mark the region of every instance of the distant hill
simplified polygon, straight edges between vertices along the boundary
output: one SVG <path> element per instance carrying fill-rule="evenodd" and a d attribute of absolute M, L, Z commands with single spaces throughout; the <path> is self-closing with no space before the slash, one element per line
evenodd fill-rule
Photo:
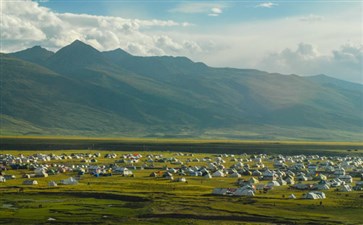
<path fill-rule="evenodd" d="M 295 75 L 284 75 L 248 69 L 214 68 L 201 63 L 196 63 L 185 57 L 144 57 L 134 56 L 120 49 L 105 52 L 101 52 L 78 40 L 54 53 L 37 46 L 14 54 L 1 54 L 1 130 L 2 134 L 76 135 L 112 136 L 214 138 L 333 140 L 339 141 L 363 140 L 363 85 L 339 80 L 323 75 L 308 77 L 302 77 Z"/>

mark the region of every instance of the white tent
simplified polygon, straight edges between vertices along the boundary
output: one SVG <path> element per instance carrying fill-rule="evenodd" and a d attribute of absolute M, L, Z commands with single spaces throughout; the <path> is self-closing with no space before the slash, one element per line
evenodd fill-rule
<path fill-rule="evenodd" d="M 352 176 L 348 175 L 340 175 L 338 178 L 346 183 L 352 183 L 353 181 L 353 180 Z"/>
<path fill-rule="evenodd" d="M 6 182 L 6 180 L 4 176 L 0 176 L 0 182 Z"/>
<path fill-rule="evenodd" d="M 324 176 L 326 175 L 319 173 L 321 174 L 317 174 L 319 175 L 313 177 L 314 180 L 327 180 L 327 176 Z"/>
<path fill-rule="evenodd" d="M 339 190 L 343 192 L 348 192 L 352 191 L 352 189 L 349 185 L 345 184 L 346 185 L 342 185 Z"/>
<path fill-rule="evenodd" d="M 287 182 L 281 178 L 277 179 L 277 181 L 281 186 L 286 185 L 287 185 Z"/>
<path fill-rule="evenodd" d="M 238 178 L 242 176 L 237 172 L 234 172 L 234 173 L 229 176 L 232 177 L 237 177 Z"/>
<path fill-rule="evenodd" d="M 298 183 L 292 186 L 295 188 L 301 190 L 307 189 L 309 187 L 305 184 L 302 183 Z"/>
<path fill-rule="evenodd" d="M 79 182 L 72 177 L 69 178 L 64 180 L 61 180 L 61 184 L 67 185 L 71 185 L 78 184 L 78 183 Z"/>
<path fill-rule="evenodd" d="M 211 175 L 214 177 L 224 177 L 225 175 L 222 171 L 218 170 Z"/>
<path fill-rule="evenodd" d="M 54 181 L 50 181 L 48 184 L 48 186 L 53 187 L 57 186 L 57 183 Z"/>
<path fill-rule="evenodd" d="M 302 174 L 298 176 L 295 178 L 299 181 L 306 181 L 309 179 L 304 175 Z"/>
<path fill-rule="evenodd" d="M 256 170 L 252 172 L 252 175 L 255 176 L 261 176 L 262 174 L 263 173 L 258 170 Z"/>
<path fill-rule="evenodd" d="M 39 167 L 35 169 L 34 172 L 36 176 L 42 177 L 46 177 L 48 175 L 44 176 L 44 174 L 48 174 L 45 172 L 47 171 L 46 168 L 42 167 Z"/>
<path fill-rule="evenodd" d="M 228 189 L 226 188 L 214 188 L 212 192 L 212 194 L 217 195 L 225 195 L 228 191 Z"/>
<path fill-rule="evenodd" d="M 259 183 L 259 180 L 253 177 L 251 177 L 248 181 L 248 183 L 252 184 L 256 184 Z"/>
<path fill-rule="evenodd" d="M 237 196 L 255 196 L 254 191 L 251 189 L 246 189 L 240 188 L 236 190 L 233 194 Z"/>
<path fill-rule="evenodd" d="M 186 182 L 187 181 L 186 178 L 182 177 L 175 180 L 177 182 Z"/>
<path fill-rule="evenodd" d="M 269 182 L 265 185 L 268 186 L 272 187 L 277 186 L 281 186 L 279 182 L 275 181 L 270 181 L 272 182 Z"/>
<path fill-rule="evenodd" d="M 128 176 L 133 174 L 132 171 L 125 167 L 119 167 L 115 169 L 114 168 L 114 173 L 117 174 L 123 175 L 124 176 Z"/>
<path fill-rule="evenodd" d="M 291 177 L 287 177 L 289 178 L 285 178 L 287 179 L 285 180 L 287 184 L 292 185 L 295 183 L 294 179 Z"/>
<path fill-rule="evenodd" d="M 317 191 L 315 192 L 309 192 L 303 196 L 305 197 L 303 198 L 310 199 L 324 199 L 326 198 L 325 193 L 321 192 L 317 192 Z"/>
<path fill-rule="evenodd" d="M 318 184 L 314 187 L 316 187 L 316 189 L 321 190 L 329 190 L 330 188 L 328 184 Z"/>
<path fill-rule="evenodd" d="M 38 182 L 35 180 L 25 180 L 23 183 L 23 185 L 38 185 Z"/>
<path fill-rule="evenodd" d="M 296 199 L 296 196 L 293 194 L 292 194 L 287 198 L 292 199 Z"/>

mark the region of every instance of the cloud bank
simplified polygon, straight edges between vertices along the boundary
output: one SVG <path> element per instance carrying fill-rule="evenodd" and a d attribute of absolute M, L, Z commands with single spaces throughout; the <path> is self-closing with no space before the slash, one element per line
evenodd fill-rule
<path fill-rule="evenodd" d="M 185 22 L 180 23 L 172 20 L 148 20 L 128 19 L 117 17 L 88 15 L 86 14 L 56 13 L 47 8 L 41 6 L 36 2 L 29 1 L 17 2 L 4 1 L 1 5 L 2 19 L 0 25 L 1 29 L 2 51 L 9 52 L 19 50 L 36 45 L 41 45 L 52 50 L 56 50 L 70 43 L 76 39 L 83 41 L 91 45 L 100 50 L 108 50 L 120 47 L 133 54 L 140 55 L 152 55 L 179 54 L 188 53 L 195 50 L 200 52 L 200 46 L 191 40 L 175 40 L 165 35 L 149 34 L 143 30 L 156 28 L 177 27 L 181 29 L 192 24 Z"/>
<path fill-rule="evenodd" d="M 300 43 L 295 50 L 288 48 L 285 49 L 280 52 L 270 54 L 259 64 L 260 68 L 264 68 L 269 70 L 276 71 L 288 74 L 294 74 L 297 70 L 302 75 L 316 75 L 316 70 L 323 74 L 334 76 L 343 79 L 359 83 L 363 83 L 362 63 L 363 61 L 363 45 L 358 46 L 350 44 L 346 44 L 328 54 L 321 54 L 316 47 L 310 44 Z"/>

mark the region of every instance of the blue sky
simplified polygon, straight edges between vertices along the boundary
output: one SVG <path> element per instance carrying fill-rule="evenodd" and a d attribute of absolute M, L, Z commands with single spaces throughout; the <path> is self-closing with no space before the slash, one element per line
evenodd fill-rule
<path fill-rule="evenodd" d="M 184 55 L 195 61 L 202 61 L 212 66 L 221 67 L 254 68 L 274 72 L 303 75 L 326 74 L 341 79 L 362 83 L 362 23 L 363 1 L 357 1 L 190 1 L 172 1 L 164 0 L 154 1 L 84 0 L 73 1 L 69 0 L 42 0 L 38 1 L 24 0 L 1 0 L 1 52 L 11 52 L 38 45 L 55 51 L 76 39 L 80 39 L 100 50 L 107 50 L 122 48 L 134 55 Z"/>
<path fill-rule="evenodd" d="M 116 16 L 137 19 L 185 20 L 202 25 L 211 22 L 220 24 L 225 23 L 233 23 L 245 21 L 267 20 L 297 16 L 303 16 L 312 14 L 316 14 L 328 16 L 340 11 L 356 9 L 357 11 L 362 10 L 362 3 L 359 1 L 301 1 L 296 1 L 292 0 L 288 1 L 172 1 L 162 0 L 156 1 L 152 0 L 140 1 L 136 0 L 132 1 L 108 0 L 103 1 L 95 0 L 80 0 L 76 1 L 54 0 L 44 1 L 40 1 L 40 5 L 47 7 L 57 12 L 62 13 L 70 12 L 80 14 L 84 13 L 87 14 L 103 16 Z M 208 15 L 214 6 L 222 10 L 217 20 Z M 188 12 L 188 6 L 196 10 Z"/>

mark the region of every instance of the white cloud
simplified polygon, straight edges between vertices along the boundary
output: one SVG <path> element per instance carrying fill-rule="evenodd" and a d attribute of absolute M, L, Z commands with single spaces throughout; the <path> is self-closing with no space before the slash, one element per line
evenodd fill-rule
<path fill-rule="evenodd" d="M 208 16 L 215 16 L 215 17 L 220 15 L 222 13 L 222 9 L 221 8 L 213 7 L 215 8 L 211 8 L 210 11 L 211 13 L 208 14 Z"/>
<path fill-rule="evenodd" d="M 270 2 L 264 2 L 266 3 L 261 3 L 257 5 L 256 6 L 256 7 L 267 8 L 271 8 L 278 5 L 278 4 Z"/>
<path fill-rule="evenodd" d="M 318 22 L 324 20 L 324 18 L 325 17 L 321 16 L 310 14 L 310 15 L 302 17 L 299 19 L 300 21 L 313 23 L 314 22 Z"/>
<path fill-rule="evenodd" d="M 363 64 L 363 47 L 351 44 L 346 44 L 339 47 L 339 49 L 331 51 L 329 54 L 321 54 L 312 44 L 300 43 L 296 49 L 294 50 L 287 48 L 280 52 L 271 53 L 258 65 L 265 70 L 289 74 L 293 73 L 301 75 L 307 75 L 326 74 L 337 78 L 354 82 L 363 83 L 363 73 L 361 65 Z"/>
<path fill-rule="evenodd" d="M 156 47 L 158 47 L 162 49 L 168 50 L 172 52 L 180 52 L 182 49 L 182 45 L 179 44 L 174 41 L 168 36 L 162 35 L 163 36 L 155 37 L 155 41 Z"/>
<path fill-rule="evenodd" d="M 212 12 L 216 14 L 221 14 L 222 13 L 222 9 L 220 8 L 215 7 L 211 9 Z"/>
<path fill-rule="evenodd" d="M 226 4 L 218 3 L 214 3 L 202 2 L 194 3 L 188 2 L 186 3 L 182 3 L 178 5 L 174 8 L 169 10 L 169 12 L 176 13 L 180 13 L 193 14 L 202 13 L 206 14 L 210 16 L 216 16 L 220 15 L 223 11 L 223 8 L 226 8 L 227 6 Z"/>
<path fill-rule="evenodd" d="M 161 28 L 176 27 L 181 28 L 193 25 L 185 21 L 181 23 L 171 20 L 158 20 L 154 19 L 150 20 L 129 19 L 118 17 L 90 15 L 86 14 L 60 13 L 54 12 L 47 8 L 39 5 L 38 2 L 28 1 L 18 1 L 14 2 L 6 1 L 2 1 L 1 7 L 2 19 L 0 23 L 1 35 L 0 37 L 3 43 L 1 51 L 6 52 L 12 52 L 36 45 L 41 45 L 51 50 L 57 50 L 77 39 L 85 42 L 100 50 L 109 50 L 117 48 L 123 48 L 129 51 L 133 54 L 144 55 L 179 54 L 188 53 L 192 50 L 188 44 L 184 50 L 184 40 L 180 39 L 173 40 L 170 36 L 153 34 L 147 31 L 157 28 Z M 188 40 L 191 44 L 193 40 Z M 199 50 L 196 46 L 194 49 Z"/>

